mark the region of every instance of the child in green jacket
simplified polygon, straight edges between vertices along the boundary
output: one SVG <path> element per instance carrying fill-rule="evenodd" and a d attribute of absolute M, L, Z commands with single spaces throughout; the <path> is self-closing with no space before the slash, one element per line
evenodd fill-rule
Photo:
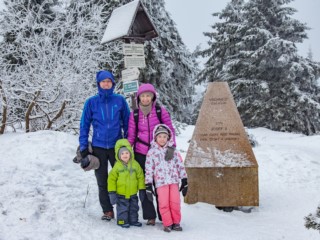
<path fill-rule="evenodd" d="M 121 139 L 116 142 L 115 149 L 115 154 L 116 162 L 114 166 L 110 172 L 108 178 L 108 189 L 110 201 L 112 205 L 116 204 L 117 214 L 117 224 L 122 227 L 127 228 L 134 226 L 141 227 L 142 225 L 138 220 L 138 212 L 139 208 L 138 203 L 138 198 L 137 194 L 139 189 L 139 197 L 145 198 L 145 191 L 144 174 L 142 169 L 139 164 L 134 158 L 134 154 L 131 146 L 127 139 Z"/>

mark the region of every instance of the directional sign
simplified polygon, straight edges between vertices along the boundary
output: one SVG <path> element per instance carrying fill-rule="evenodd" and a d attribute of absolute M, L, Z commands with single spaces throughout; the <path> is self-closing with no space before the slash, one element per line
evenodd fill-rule
<path fill-rule="evenodd" d="M 136 68 L 132 68 L 126 69 L 122 71 L 121 70 L 122 81 L 129 81 L 138 79 L 140 72 L 138 69 L 139 68 L 134 67 Z"/>
<path fill-rule="evenodd" d="M 128 43 L 123 43 L 123 51 L 124 55 L 140 55 L 144 56 L 144 45 L 142 44 L 137 44 L 133 43 L 127 44 Z"/>
<path fill-rule="evenodd" d="M 145 61 L 145 57 L 143 56 L 125 56 L 124 59 L 125 68 L 133 68 L 131 67 L 145 68 L 146 64 Z"/>
<path fill-rule="evenodd" d="M 136 80 L 134 81 L 123 82 L 123 88 L 124 94 L 133 93 L 138 91 L 138 86 L 139 88 L 138 81 Z"/>

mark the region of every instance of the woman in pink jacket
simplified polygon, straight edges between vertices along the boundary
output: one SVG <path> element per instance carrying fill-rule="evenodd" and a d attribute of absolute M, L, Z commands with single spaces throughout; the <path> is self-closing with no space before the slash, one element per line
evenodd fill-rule
<path fill-rule="evenodd" d="M 129 120 L 128 135 L 128 139 L 130 143 L 134 149 L 135 158 L 139 163 L 145 174 L 145 166 L 146 156 L 153 138 L 153 131 L 156 125 L 161 123 L 165 124 L 169 127 L 172 132 L 173 141 L 175 147 L 175 132 L 172 123 L 171 118 L 169 114 L 164 107 L 160 107 L 156 106 L 156 93 L 155 89 L 152 84 L 142 84 L 139 88 L 137 94 L 137 100 L 138 110 L 131 112 Z M 148 220 L 146 225 L 155 225 L 156 211 L 153 202 L 151 202 L 145 197 L 141 199 L 143 214 L 143 218 Z M 167 154 L 168 158 L 172 157 L 174 149 L 169 149 Z M 158 216 L 161 221 L 161 217 L 158 209 Z M 135 119 L 138 120 L 136 125 Z"/>

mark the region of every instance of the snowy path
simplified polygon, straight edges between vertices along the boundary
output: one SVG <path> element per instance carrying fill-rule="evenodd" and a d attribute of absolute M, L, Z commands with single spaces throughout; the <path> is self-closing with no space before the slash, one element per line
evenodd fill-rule
<path fill-rule="evenodd" d="M 121 229 L 113 222 L 104 222 L 100 220 L 101 212 L 97 197 L 97 188 L 93 172 L 83 172 L 80 167 L 72 162 L 77 144 L 77 137 L 68 134 L 50 131 L 43 131 L 29 134 L 19 133 L 10 133 L 0 136 L 0 157 L 1 161 L 0 176 L 0 240 L 29 239 L 171 239 L 177 240 L 198 239 L 235 239 L 239 240 L 256 239 L 267 240 L 284 239 L 297 240 L 306 239 L 311 240 L 320 238 L 319 233 L 313 230 L 307 230 L 304 226 L 304 216 L 314 211 L 320 201 L 320 136 L 312 136 L 308 137 L 301 135 L 275 132 L 261 128 L 248 130 L 256 137 L 258 145 L 254 150 L 259 166 L 260 207 L 255 209 L 249 214 L 238 211 L 227 213 L 218 210 L 212 205 L 201 203 L 190 205 L 182 203 L 182 225 L 185 231 L 168 233 L 163 232 L 160 222 L 154 227 L 144 225 L 140 228 Z M 187 141 L 191 138 L 193 126 L 189 126 L 178 138 L 178 146 L 186 152 L 188 145 Z M 90 187 L 85 209 L 84 202 L 88 186 Z"/>

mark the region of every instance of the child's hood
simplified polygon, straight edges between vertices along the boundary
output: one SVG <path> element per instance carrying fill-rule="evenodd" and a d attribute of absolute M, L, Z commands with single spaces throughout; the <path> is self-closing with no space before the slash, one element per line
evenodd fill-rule
<path fill-rule="evenodd" d="M 156 138 L 155 133 L 157 129 L 161 126 L 167 129 L 169 133 L 169 138 L 167 144 L 166 143 L 165 147 L 170 146 L 171 148 L 174 144 L 173 140 L 172 133 L 171 129 L 165 124 L 160 124 L 156 125 L 153 131 L 153 138 L 151 142 L 151 146 L 155 146 L 154 145 L 158 146 L 158 144 L 156 142 Z"/>
<path fill-rule="evenodd" d="M 126 147 L 129 150 L 130 154 L 130 160 L 128 161 L 132 161 L 134 158 L 134 153 L 130 144 L 128 140 L 126 139 L 120 139 L 116 142 L 115 149 L 115 157 L 117 161 L 122 162 L 119 158 L 118 156 L 120 148 L 122 147 Z"/>

